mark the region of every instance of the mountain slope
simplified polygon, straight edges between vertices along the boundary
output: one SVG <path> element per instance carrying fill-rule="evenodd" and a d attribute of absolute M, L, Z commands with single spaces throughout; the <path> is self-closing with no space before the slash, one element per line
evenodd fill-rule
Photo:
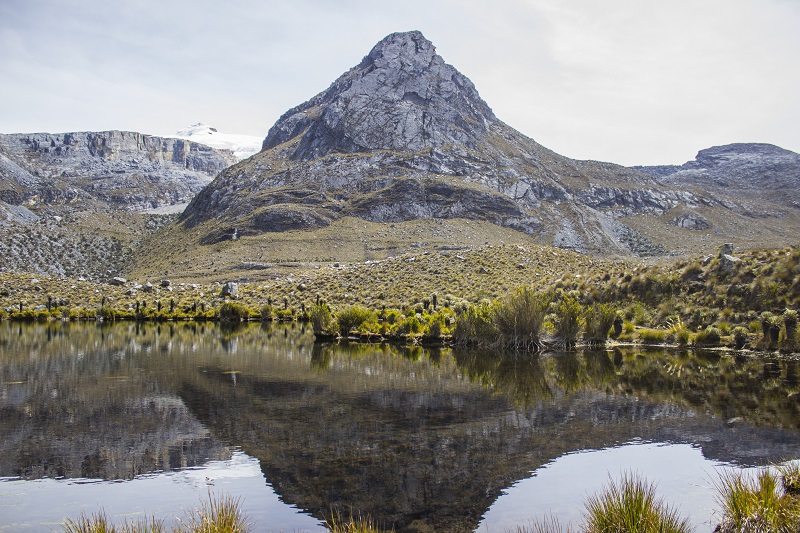
<path fill-rule="evenodd" d="M 609 255 L 659 252 L 663 249 L 619 219 L 634 214 L 661 215 L 677 206 L 696 206 L 702 201 L 696 195 L 662 186 L 649 174 L 613 164 L 573 160 L 553 153 L 497 119 L 471 82 L 436 54 L 434 46 L 417 31 L 388 35 L 359 63 L 319 95 L 284 114 L 270 130 L 259 154 L 226 170 L 194 199 L 180 218 L 184 229 L 200 236 L 199 243 L 211 244 L 237 237 L 322 228 L 341 218 L 352 217 L 378 223 L 395 223 L 421 219 L 469 219 L 489 222 L 525 233 L 537 241 L 580 251 Z"/>
<path fill-rule="evenodd" d="M 163 226 L 171 218 L 147 214 L 143 211 L 154 208 L 179 210 L 221 170 L 236 161 L 232 154 L 184 140 L 155 137 L 132 132 L 109 131 L 103 132 L 39 133 L 0 135 L 0 271 L 28 271 L 40 274 L 106 279 L 118 273 L 135 252 L 142 238 Z"/>

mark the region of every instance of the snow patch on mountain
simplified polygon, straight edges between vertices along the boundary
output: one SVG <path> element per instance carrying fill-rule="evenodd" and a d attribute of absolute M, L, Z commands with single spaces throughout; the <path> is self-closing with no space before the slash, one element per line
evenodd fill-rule
<path fill-rule="evenodd" d="M 261 150 L 263 137 L 235 134 L 221 133 L 215 128 L 206 123 L 200 122 L 179 130 L 170 136 L 195 142 L 209 146 L 216 149 L 224 149 L 232 151 L 237 160 L 243 160 L 253 155 Z"/>

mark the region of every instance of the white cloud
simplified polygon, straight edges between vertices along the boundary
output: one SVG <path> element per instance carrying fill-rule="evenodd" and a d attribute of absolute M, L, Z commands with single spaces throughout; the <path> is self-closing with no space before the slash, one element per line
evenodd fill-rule
<path fill-rule="evenodd" d="M 0 117 L 0 132 L 121 128 L 163 134 L 201 120 L 229 133 L 263 135 L 280 114 L 326 88 L 336 77 L 359 61 L 379 39 L 391 32 L 418 29 L 433 41 L 442 56 L 471 79 L 500 119 L 564 155 L 626 163 L 682 163 L 704 147 L 738 141 L 770 142 L 799 151 L 800 75 L 795 66 L 800 53 L 800 5 L 790 0 L 677 0 L 666 2 L 571 0 L 510 0 L 489 4 L 472 0 L 409 0 L 405 2 L 300 0 L 284 2 L 186 0 L 95 3 L 84 0 L 5 0 L 0 6 L 0 69 L 4 74 L 0 96 L 6 107 Z"/>

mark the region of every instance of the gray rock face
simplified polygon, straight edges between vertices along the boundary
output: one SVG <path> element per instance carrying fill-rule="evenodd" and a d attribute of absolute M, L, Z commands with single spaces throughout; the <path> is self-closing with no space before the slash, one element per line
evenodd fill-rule
<path fill-rule="evenodd" d="M 800 154 L 768 144 L 750 143 L 737 143 L 700 150 L 695 159 L 681 165 L 650 166 L 634 167 L 655 177 L 663 185 L 704 191 L 707 197 L 731 210 L 746 216 L 781 216 L 781 212 L 774 210 L 776 206 L 800 208 Z M 768 200 L 769 205 L 759 204 L 759 200 Z"/>
<path fill-rule="evenodd" d="M 683 214 L 685 215 L 680 215 L 672 219 L 670 223 L 679 228 L 701 231 L 709 229 L 711 226 L 710 222 L 700 215 L 694 214 Z"/>
<path fill-rule="evenodd" d="M 455 144 L 475 149 L 488 131 L 489 123 L 497 121 L 491 110 L 479 96 L 471 81 L 443 61 L 432 44 L 419 31 L 390 34 L 376 45 L 361 63 L 336 80 L 329 89 L 283 115 L 270 130 L 262 149 L 270 149 L 290 140 L 303 133 L 302 140 L 291 155 L 293 159 L 310 160 L 332 152 L 348 153 L 375 150 L 418 151 L 422 149 Z"/>
<path fill-rule="evenodd" d="M 260 153 L 224 171 L 190 203 L 180 220 L 188 228 L 214 221 L 200 242 L 210 243 L 240 235 L 321 227 L 347 215 L 377 222 L 396 222 L 424 218 L 463 218 L 486 221 L 523 231 L 546 243 L 602 254 L 632 253 L 631 243 L 647 242 L 618 218 L 638 214 L 662 214 L 677 206 L 702 202 L 693 194 L 663 187 L 647 174 L 609 163 L 570 160 L 545 148 L 498 120 L 470 81 L 436 54 L 435 47 L 418 32 L 389 34 L 361 62 L 312 99 L 284 114 L 270 130 Z M 635 250 L 658 248 L 636 244 Z"/>
<path fill-rule="evenodd" d="M 118 207 L 133 209 L 153 208 L 187 202 L 222 170 L 235 162 L 234 155 L 181 139 L 168 139 L 132 132 L 109 131 L 105 132 L 77 132 L 58 134 L 41 133 L 0 135 L 0 197 L 6 202 L 33 208 L 54 204 L 72 204 L 76 202 L 96 200 Z"/>

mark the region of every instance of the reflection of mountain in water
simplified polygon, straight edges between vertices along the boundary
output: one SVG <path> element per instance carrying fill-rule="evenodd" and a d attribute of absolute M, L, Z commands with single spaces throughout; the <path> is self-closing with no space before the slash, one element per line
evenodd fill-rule
<path fill-rule="evenodd" d="M 638 439 L 699 445 L 708 458 L 751 465 L 800 456 L 797 365 L 791 362 L 680 354 L 604 352 L 507 358 L 488 353 L 313 345 L 313 336 L 306 329 L 254 326 L 227 332 L 211 326 L 142 326 L 119 326 L 104 330 L 88 327 L 54 328 L 49 341 L 28 331 L 16 336 L 0 325 L 3 388 L 0 455 L 1 475 L 68 475 L 125 477 L 141 471 L 196 463 L 236 445 L 259 460 L 266 478 L 283 500 L 323 517 L 333 509 L 364 514 L 403 530 L 472 530 L 503 489 L 556 457 L 580 449 L 598 449 Z M 742 417 L 742 422 L 726 424 L 733 417 Z"/>
<path fill-rule="evenodd" d="M 36 479 L 43 477 L 110 479 L 127 479 L 149 472 L 176 469 L 203 464 L 209 460 L 230 457 L 230 451 L 219 444 L 177 397 L 145 373 L 134 359 L 136 353 L 153 346 L 138 343 L 135 331 L 101 329 L 95 326 L 59 327 L 35 326 L 24 331 L 8 324 L 0 324 L 2 340 L 0 355 L 0 380 L 2 384 L 0 409 L 0 475 Z"/>
<path fill-rule="evenodd" d="M 311 363 L 327 372 L 304 382 L 284 379 L 271 373 L 240 374 L 234 389 L 220 368 L 208 368 L 199 379 L 182 384 L 180 395 L 218 437 L 241 445 L 247 453 L 260 458 L 264 474 L 283 499 L 322 517 L 333 509 L 365 513 L 403 530 L 471 531 L 504 488 L 553 459 L 577 449 L 599 449 L 636 439 L 697 444 L 712 458 L 749 464 L 780 460 L 800 454 L 800 439 L 794 431 L 743 423 L 731 428 L 700 400 L 709 389 L 694 390 L 694 400 L 683 400 L 677 375 L 671 376 L 663 363 L 671 359 L 661 354 L 644 363 L 637 355 L 615 356 L 605 352 L 512 360 L 485 354 L 459 354 L 456 359 L 438 354 L 430 358 L 406 351 L 406 359 L 399 352 L 387 359 L 372 348 L 350 348 L 351 354 L 315 345 Z M 642 376 L 626 374 L 629 367 L 657 380 L 639 393 L 630 385 Z M 476 389 L 463 376 L 487 385 Z M 522 400 L 527 406 L 517 408 L 512 399 Z M 511 391 L 511 395 L 493 393 L 492 389 Z M 685 374 L 691 374 L 689 361 L 684 361 Z"/>

